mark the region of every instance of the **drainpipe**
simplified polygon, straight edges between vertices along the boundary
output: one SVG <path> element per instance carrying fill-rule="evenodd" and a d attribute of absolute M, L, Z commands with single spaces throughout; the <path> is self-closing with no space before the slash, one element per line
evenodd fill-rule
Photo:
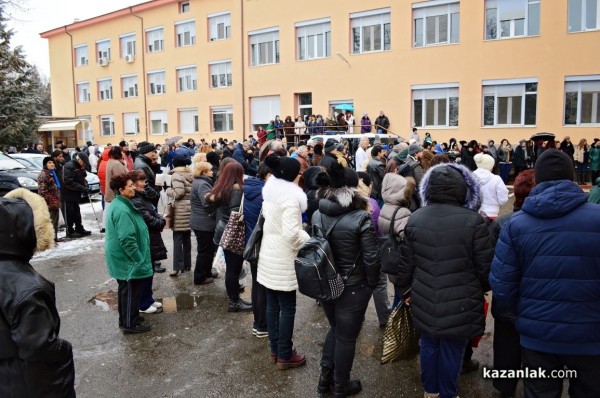
<path fill-rule="evenodd" d="M 141 21 L 141 50 L 142 72 L 142 84 L 144 108 L 144 120 L 145 134 L 147 143 L 149 139 L 148 133 L 147 116 L 147 103 L 146 80 L 145 55 L 145 45 L 144 24 L 144 20 L 139 16 L 133 12 L 133 8 L 131 5 L 129 8 L 131 15 L 137 18 Z"/>
<path fill-rule="evenodd" d="M 73 106 L 74 110 L 74 117 L 78 117 L 77 112 L 77 95 L 78 95 L 76 87 L 74 72 L 74 68 L 73 45 L 73 39 L 72 35 L 68 32 L 66 24 L 64 27 L 64 32 L 70 37 L 71 65 L 71 71 L 72 85 L 74 92 Z M 54 142 L 54 131 L 51 132 L 52 141 Z M 76 142 L 78 145 L 78 137 Z M 79 131 L 78 133 L 77 135 L 79 135 Z"/>
<path fill-rule="evenodd" d="M 241 6 L 241 37 L 240 44 L 241 50 L 241 59 L 240 63 L 241 67 L 241 72 L 242 88 L 241 92 L 242 100 L 242 119 L 243 121 L 242 142 L 246 140 L 246 127 L 245 123 L 246 112 L 245 81 L 245 66 L 246 66 L 244 61 L 245 57 L 244 50 L 244 37 L 245 39 L 244 30 L 244 2 L 243 0 L 240 2 Z"/>

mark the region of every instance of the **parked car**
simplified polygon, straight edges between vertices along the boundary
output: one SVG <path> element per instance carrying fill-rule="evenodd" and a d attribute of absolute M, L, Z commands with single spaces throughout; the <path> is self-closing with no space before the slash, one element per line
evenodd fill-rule
<path fill-rule="evenodd" d="M 42 170 L 43 166 L 43 159 L 48 155 L 41 154 L 21 153 L 16 154 L 12 154 L 11 157 L 19 162 L 29 170 L 36 172 L 36 180 L 37 178 L 37 174 Z M 86 180 L 88 184 L 88 190 L 90 195 L 98 194 L 100 191 L 100 182 L 98 176 L 95 174 L 88 172 L 86 176 Z M 82 193 L 82 199 L 87 199 Z"/>
<path fill-rule="evenodd" d="M 40 172 L 32 171 L 14 159 L 4 154 L 0 153 L 0 196 L 3 196 L 10 191 L 17 188 L 25 188 L 35 193 L 37 193 L 38 188 L 37 177 Z"/>

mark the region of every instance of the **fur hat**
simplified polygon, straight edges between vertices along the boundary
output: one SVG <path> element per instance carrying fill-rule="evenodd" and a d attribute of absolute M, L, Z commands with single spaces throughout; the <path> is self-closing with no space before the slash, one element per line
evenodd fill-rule
<path fill-rule="evenodd" d="M 277 178 L 292 182 L 296 179 L 300 171 L 301 166 L 298 160 L 290 157 L 280 157 L 273 154 L 266 157 L 265 159 L 265 163 L 269 168 L 274 176 Z"/>
<path fill-rule="evenodd" d="M 487 170 L 491 172 L 494 167 L 495 163 L 494 159 L 489 155 L 483 153 L 479 153 L 474 156 L 474 160 L 478 168 L 482 168 Z"/>
<path fill-rule="evenodd" d="M 547 149 L 540 155 L 535 164 L 535 177 L 536 185 L 546 181 L 559 180 L 574 180 L 574 167 L 572 159 L 565 153 L 556 149 Z"/>

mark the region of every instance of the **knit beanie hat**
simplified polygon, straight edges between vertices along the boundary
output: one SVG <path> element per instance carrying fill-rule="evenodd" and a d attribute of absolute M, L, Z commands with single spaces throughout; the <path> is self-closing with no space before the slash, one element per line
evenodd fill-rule
<path fill-rule="evenodd" d="M 299 173 L 301 167 L 299 161 L 293 158 L 289 157 L 280 157 L 274 154 L 272 154 L 265 158 L 265 163 L 269 168 L 274 176 L 277 178 L 292 182 L 295 180 Z"/>
<path fill-rule="evenodd" d="M 173 166 L 176 167 L 184 167 L 189 165 L 192 163 L 190 157 L 184 155 L 178 154 L 174 156 L 173 161 Z"/>
<path fill-rule="evenodd" d="M 546 181 L 559 180 L 574 180 L 574 167 L 573 162 L 569 156 L 563 152 L 556 149 L 547 149 L 540 155 L 535 164 L 535 177 L 536 185 Z"/>
<path fill-rule="evenodd" d="M 396 156 L 396 158 L 402 162 L 405 162 L 408 156 L 408 148 L 403 148 Z"/>
<path fill-rule="evenodd" d="M 43 168 L 45 169 L 47 164 L 49 161 L 53 161 L 54 162 L 53 158 L 49 156 L 45 157 L 44 157 L 42 162 L 43 164 Z"/>
<path fill-rule="evenodd" d="M 408 154 L 412 156 L 413 155 L 418 153 L 422 151 L 423 149 L 419 144 L 413 143 L 415 144 L 411 144 L 408 149 Z"/>
<path fill-rule="evenodd" d="M 474 156 L 474 160 L 478 168 L 482 168 L 487 170 L 491 172 L 494 167 L 495 163 L 494 159 L 489 155 L 483 153 L 479 153 Z"/>
<path fill-rule="evenodd" d="M 328 139 L 325 144 L 324 147 L 324 151 L 327 153 L 329 153 L 336 149 L 337 142 L 336 141 L 332 139 Z"/>
<path fill-rule="evenodd" d="M 154 145 L 150 143 L 146 142 L 143 142 L 139 144 L 137 150 L 142 154 L 146 154 L 153 151 L 156 151 L 156 149 Z"/>

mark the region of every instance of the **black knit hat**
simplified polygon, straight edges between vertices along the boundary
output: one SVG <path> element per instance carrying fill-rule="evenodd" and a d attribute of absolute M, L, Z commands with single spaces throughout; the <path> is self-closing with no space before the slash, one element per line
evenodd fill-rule
<path fill-rule="evenodd" d="M 331 152 L 336 149 L 337 143 L 338 142 L 333 139 L 328 139 L 325 143 L 324 147 L 324 151 L 327 153 Z"/>
<path fill-rule="evenodd" d="M 139 144 L 137 150 L 138 148 L 139 153 L 144 154 L 146 154 L 153 151 L 156 151 L 156 147 L 151 143 L 147 142 L 143 142 Z"/>
<path fill-rule="evenodd" d="M 272 154 L 265 158 L 265 163 L 269 168 L 272 172 L 273 175 L 277 178 L 292 182 L 296 179 L 299 174 L 301 167 L 299 161 L 293 158 L 287 157 L 280 157 L 276 155 Z"/>
<path fill-rule="evenodd" d="M 187 166 L 191 164 L 191 158 L 188 156 L 178 154 L 174 156 L 173 161 L 173 166 L 176 167 L 183 167 Z"/>
<path fill-rule="evenodd" d="M 574 167 L 573 162 L 569 156 L 563 152 L 556 149 L 547 149 L 540 155 L 535 164 L 535 177 L 536 185 L 546 181 L 559 180 L 574 180 Z"/>
<path fill-rule="evenodd" d="M 53 158 L 49 156 L 45 157 L 44 157 L 42 162 L 43 164 L 43 168 L 45 169 L 48 162 L 50 161 L 54 162 Z"/>

